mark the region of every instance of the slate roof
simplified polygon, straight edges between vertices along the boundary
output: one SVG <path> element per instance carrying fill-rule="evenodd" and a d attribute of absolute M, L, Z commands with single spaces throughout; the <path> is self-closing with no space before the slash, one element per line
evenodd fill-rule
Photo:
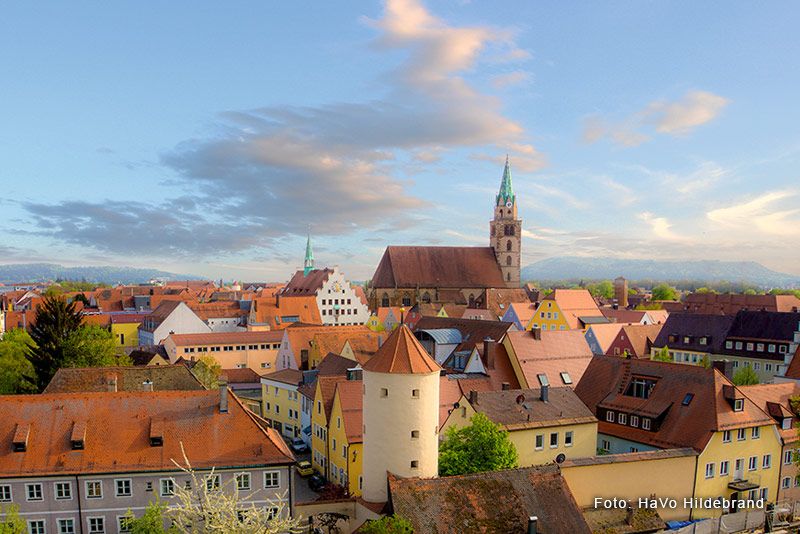
<path fill-rule="evenodd" d="M 719 353 L 724 347 L 724 340 L 734 320 L 734 316 L 728 315 L 717 315 L 686 313 L 671 313 L 664 324 L 658 336 L 652 346 L 659 348 L 667 346 L 671 349 L 713 353 Z M 702 337 L 706 337 L 706 344 L 702 346 L 701 341 Z M 689 343 L 683 342 L 686 336 L 690 337 Z M 670 336 L 675 336 L 671 342 Z"/>
<path fill-rule="evenodd" d="M 529 516 L 538 516 L 538 532 L 542 534 L 560 534 L 564 533 L 587 534 L 591 532 L 566 483 L 555 465 L 427 479 L 412 478 L 402 479 L 390 474 L 389 479 L 390 500 L 395 513 L 409 520 L 417 534 L 442 533 L 452 534 L 465 532 L 476 533 L 526 533 Z"/>
<path fill-rule="evenodd" d="M 412 246 L 388 246 L 372 278 L 372 288 L 415 288 L 420 287 L 443 288 L 473 288 L 506 287 L 493 247 L 434 247 Z"/>
<path fill-rule="evenodd" d="M 181 442 L 193 466 L 199 468 L 239 466 L 286 465 L 293 463 L 293 456 L 276 432 L 262 427 L 255 416 L 246 409 L 233 394 L 229 394 L 229 411 L 225 414 L 219 414 L 219 390 L 100 393 L 76 393 L 0 396 L 0 435 L 7 445 L 0 448 L 0 477 L 12 477 L 153 471 L 176 471 L 171 459 L 182 460 Z M 18 425 L 29 428 L 26 452 L 14 452 L 10 444 Z M 79 451 L 71 450 L 70 439 L 75 423 L 85 425 L 85 448 Z M 149 438 L 153 424 L 159 425 L 163 436 L 163 446 L 151 446 Z"/>
<path fill-rule="evenodd" d="M 440 371 L 441 367 L 436 362 L 425 350 L 411 332 L 405 325 L 399 325 L 391 334 L 371 359 L 361 366 L 365 371 L 385 373 L 408 374 L 426 374 Z"/>
<path fill-rule="evenodd" d="M 521 429 L 596 422 L 596 418 L 571 388 L 561 387 L 548 388 L 548 402 L 541 401 L 541 388 L 477 392 L 476 401 L 470 404 L 476 411 L 484 414 L 491 420 L 503 426 L 510 431 Z"/>
<path fill-rule="evenodd" d="M 736 315 L 733 323 L 728 331 L 726 339 L 734 342 L 734 347 L 729 349 L 723 344 L 720 348 L 719 353 L 745 357 L 783 361 L 785 354 L 778 351 L 769 352 L 767 347 L 762 351 L 757 350 L 757 345 L 753 345 L 754 350 L 748 351 L 746 342 L 753 341 L 768 344 L 780 343 L 784 344 L 793 343 L 795 331 L 800 331 L 800 313 L 790 312 L 744 311 L 739 311 Z M 736 350 L 735 341 L 743 341 L 742 349 Z"/>
<path fill-rule="evenodd" d="M 661 448 L 674 448 L 691 447 L 698 451 L 703 450 L 714 432 L 761 425 L 774 424 L 773 420 L 754 403 L 748 399 L 717 369 L 640 359 L 628 359 L 606 356 L 595 356 L 575 390 L 579 397 L 599 419 L 598 432 Z M 650 418 L 656 421 L 653 431 L 604 421 L 598 410 L 611 410 Z M 657 381 L 647 399 L 623 394 L 635 377 L 643 377 Z M 737 394 L 745 400 L 743 411 L 734 412 L 732 405 L 725 397 L 725 390 Z M 683 403 L 688 394 L 693 394 L 688 404 Z"/>
<path fill-rule="evenodd" d="M 109 385 L 109 381 L 116 380 L 117 391 L 137 392 L 143 390 L 142 384 L 146 381 L 152 382 L 154 391 L 188 391 L 205 389 L 185 365 L 176 365 L 144 366 L 77 368 L 62 368 L 58 369 L 43 393 L 107 392 Z"/>

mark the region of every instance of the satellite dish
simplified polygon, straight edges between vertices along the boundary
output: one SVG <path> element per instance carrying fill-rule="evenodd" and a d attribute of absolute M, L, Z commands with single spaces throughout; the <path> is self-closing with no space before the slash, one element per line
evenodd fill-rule
<path fill-rule="evenodd" d="M 563 463 L 566 459 L 566 458 L 565 454 L 561 453 L 562 454 L 558 454 L 555 461 L 559 464 Z"/>

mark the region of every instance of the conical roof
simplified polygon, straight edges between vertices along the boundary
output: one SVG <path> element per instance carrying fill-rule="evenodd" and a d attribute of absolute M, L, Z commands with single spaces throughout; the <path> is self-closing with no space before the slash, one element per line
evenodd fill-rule
<path fill-rule="evenodd" d="M 386 373 L 409 374 L 427 374 L 440 371 L 441 367 L 436 362 L 425 350 L 411 332 L 405 325 L 400 325 L 389 337 L 378 350 L 362 367 L 366 371 Z"/>
<path fill-rule="evenodd" d="M 508 202 L 515 202 L 515 196 L 513 191 L 510 164 L 507 155 L 504 170 L 499 193 L 496 198 L 496 202 L 498 206 L 505 204 Z"/>

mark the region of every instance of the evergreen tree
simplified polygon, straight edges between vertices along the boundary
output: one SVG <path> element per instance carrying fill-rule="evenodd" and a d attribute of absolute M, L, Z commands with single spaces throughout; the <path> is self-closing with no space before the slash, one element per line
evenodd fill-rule
<path fill-rule="evenodd" d="M 76 309 L 75 302 L 69 303 L 61 296 L 46 296 L 37 309 L 34 322 L 30 332 L 33 343 L 29 345 L 28 358 L 35 370 L 37 387 L 40 391 L 44 389 L 58 368 L 62 366 L 65 358 L 65 349 L 68 345 L 68 341 L 71 334 L 80 328 L 82 321 L 82 316 Z"/>

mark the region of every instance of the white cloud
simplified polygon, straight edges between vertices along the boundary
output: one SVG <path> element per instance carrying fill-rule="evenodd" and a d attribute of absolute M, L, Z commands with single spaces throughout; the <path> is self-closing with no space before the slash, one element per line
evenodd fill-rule
<path fill-rule="evenodd" d="M 755 198 L 725 207 L 712 210 L 707 213 L 708 219 L 725 227 L 730 230 L 735 229 L 746 234 L 750 233 L 754 230 L 760 233 L 778 236 L 800 236 L 800 220 L 797 216 L 800 212 L 798 208 L 788 207 L 789 203 L 795 206 L 798 195 L 797 191 L 784 190 L 765 193 Z"/>
<path fill-rule="evenodd" d="M 653 233 L 656 236 L 663 239 L 673 240 L 679 237 L 671 231 L 672 225 L 665 217 L 657 217 L 653 214 L 649 212 L 644 212 L 639 215 L 639 218 L 645 222 L 650 226 Z"/>

